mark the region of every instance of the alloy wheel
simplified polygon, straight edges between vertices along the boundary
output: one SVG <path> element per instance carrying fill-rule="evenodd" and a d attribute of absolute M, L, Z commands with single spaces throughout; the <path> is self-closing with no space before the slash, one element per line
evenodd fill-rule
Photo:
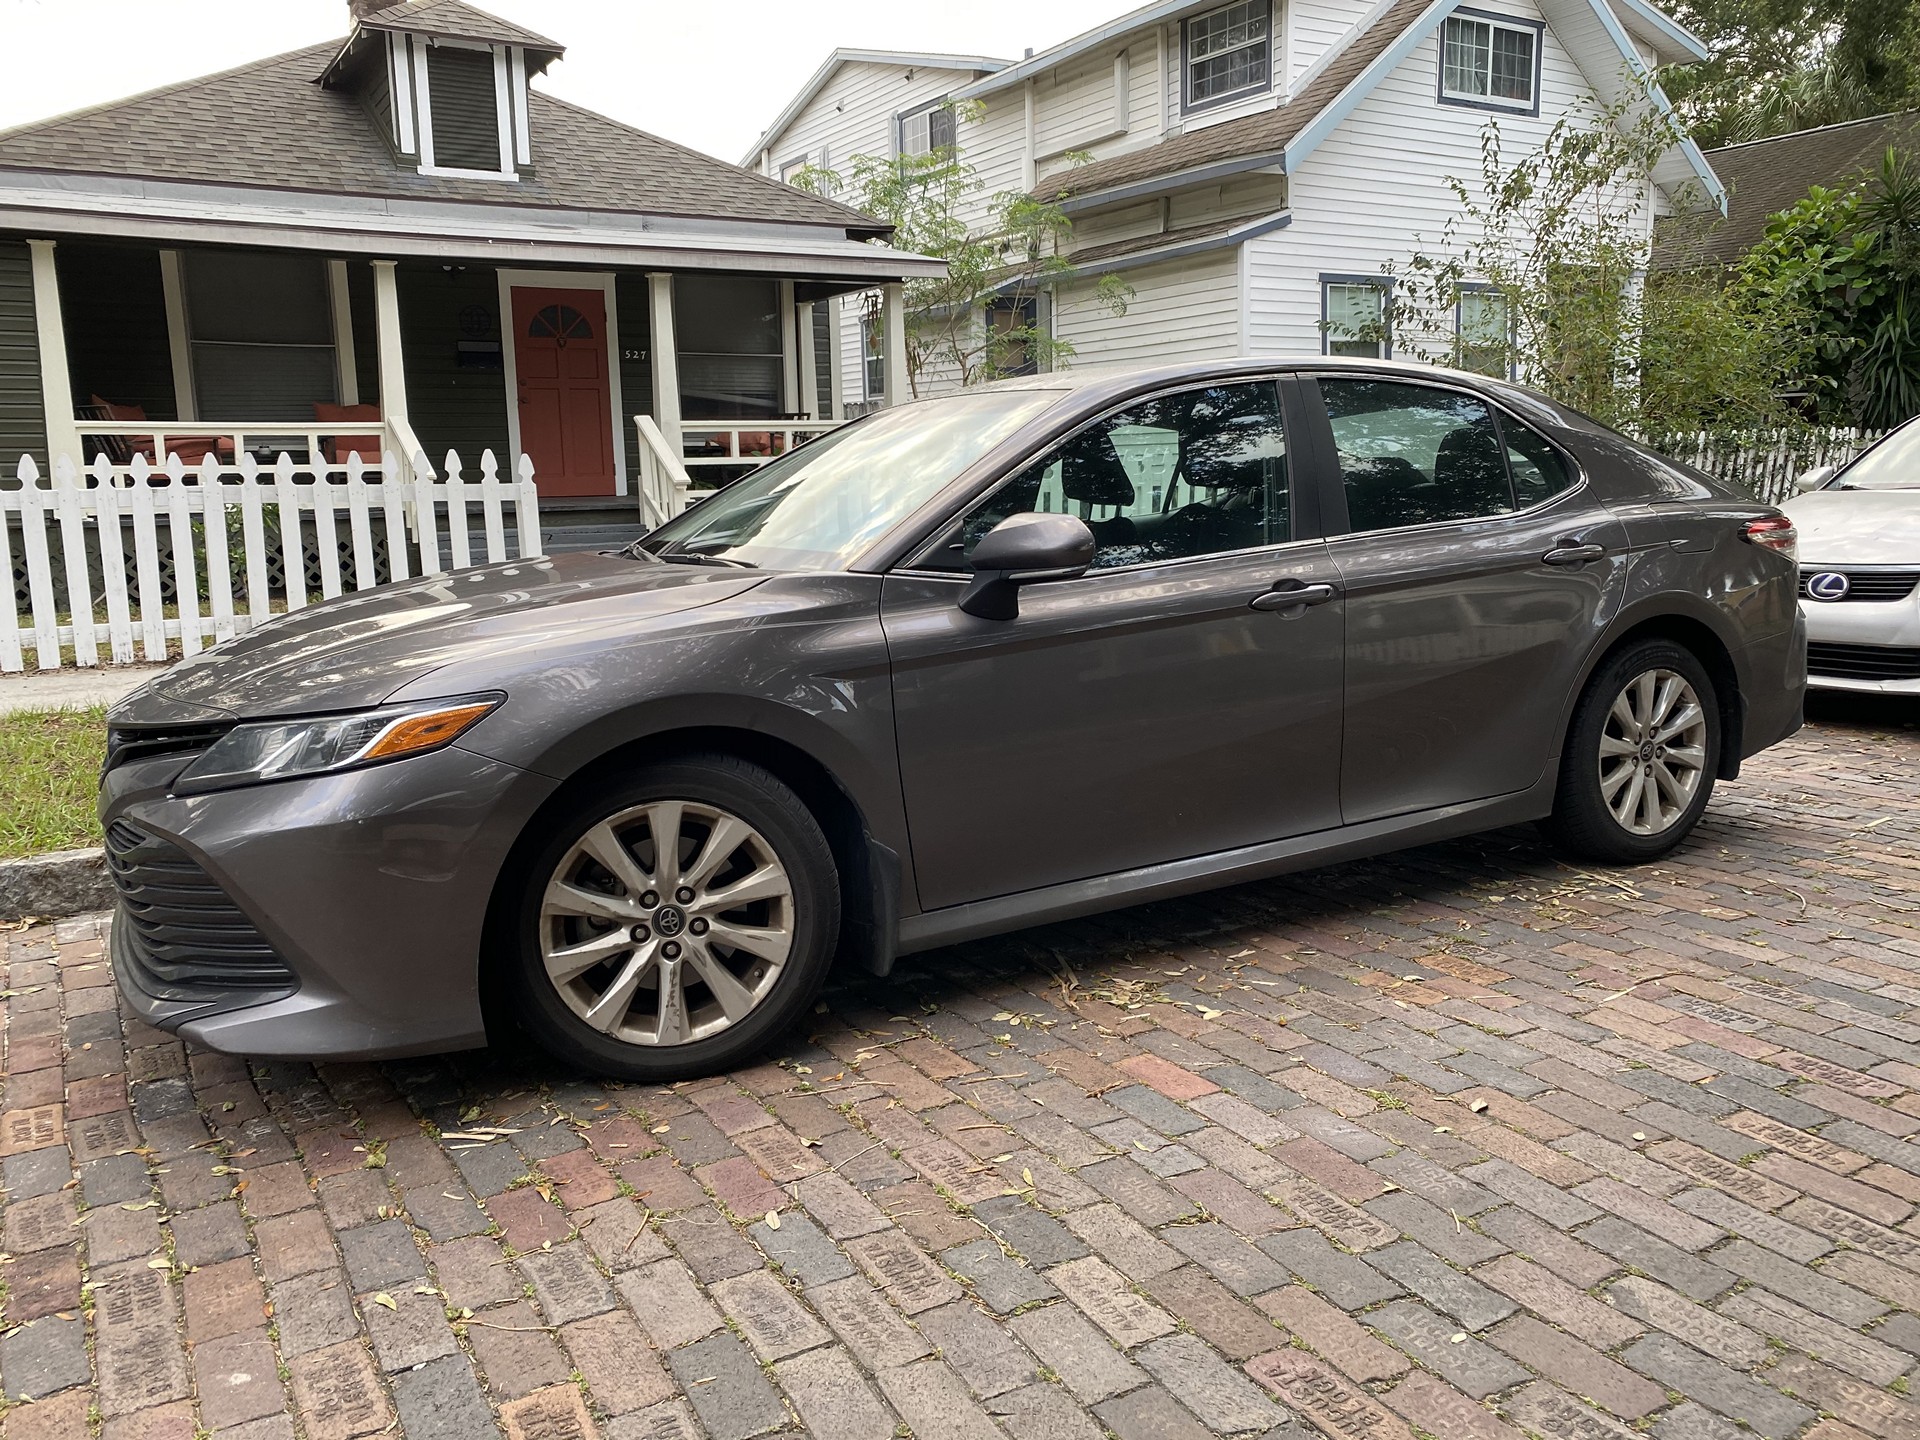
<path fill-rule="evenodd" d="M 653 800 L 617 813 L 591 827 L 563 855 L 544 891 L 540 917 L 541 958 L 548 978 L 568 1008 L 590 1027 L 624 1043 L 648 1046 L 681 1045 L 708 1038 L 744 1020 L 770 994 L 786 964 L 796 936 L 792 879 L 771 844 L 750 823 L 719 807 L 691 800 Z"/>
<path fill-rule="evenodd" d="M 1600 736 L 1598 763 L 1601 796 L 1615 819 L 1629 833 L 1645 836 L 1662 834 L 1680 821 L 1700 789 L 1706 767 L 1707 717 L 1695 689 L 1684 676 L 1664 668 L 1648 670 L 1630 679 L 1613 701 Z"/>

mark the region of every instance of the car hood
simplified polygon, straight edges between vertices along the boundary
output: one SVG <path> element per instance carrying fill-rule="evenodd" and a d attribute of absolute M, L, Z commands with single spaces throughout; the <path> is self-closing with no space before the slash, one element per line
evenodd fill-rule
<path fill-rule="evenodd" d="M 1920 564 L 1920 490 L 1860 491 L 1821 490 L 1793 497 L 1781 506 L 1798 530 L 1798 548 L 1801 565 L 1833 564 L 1886 565 Z"/>
<path fill-rule="evenodd" d="M 447 664 L 599 628 L 622 631 L 732 597 L 763 582 L 760 573 L 657 563 L 613 554 L 570 554 L 489 565 L 394 584 L 293 611 L 177 665 L 124 702 L 113 714 L 117 723 L 162 723 L 217 714 L 242 718 L 345 710 L 374 705 Z"/>

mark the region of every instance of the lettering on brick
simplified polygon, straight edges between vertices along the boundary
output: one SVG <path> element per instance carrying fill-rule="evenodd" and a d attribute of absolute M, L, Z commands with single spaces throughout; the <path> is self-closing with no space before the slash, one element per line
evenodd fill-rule
<path fill-rule="evenodd" d="M 1892 1098 L 1902 1093 L 1901 1086 L 1849 1068 L 1823 1058 L 1785 1051 L 1770 1057 L 1770 1063 L 1839 1090 L 1872 1099 Z"/>
<path fill-rule="evenodd" d="M 83 1164 L 96 1159 L 134 1151 L 140 1144 L 126 1111 L 115 1111 L 79 1120 L 71 1127 L 70 1140 L 75 1164 Z"/>
<path fill-rule="evenodd" d="M 1082 1311 L 1125 1349 L 1172 1332 L 1177 1326 L 1168 1314 L 1137 1296 L 1118 1273 L 1096 1257 L 1086 1257 L 1056 1267 L 1047 1274 Z"/>
<path fill-rule="evenodd" d="M 1760 1028 L 1765 1023 L 1752 1015 L 1734 1008 L 1684 994 L 1672 994 L 1665 997 L 1662 1003 L 1669 1007 L 1709 1021 L 1728 1029 L 1747 1032 Z"/>
<path fill-rule="evenodd" d="M 1670 1142 L 1650 1148 L 1650 1153 L 1660 1162 L 1736 1197 L 1757 1208 L 1771 1210 L 1793 1198 L 1793 1191 L 1718 1156 L 1679 1142 Z"/>
<path fill-rule="evenodd" d="M 1536 1384 L 1527 1388 L 1504 1407 L 1505 1415 L 1530 1430 L 1562 1440 L 1638 1440 L 1637 1433 L 1593 1411 L 1566 1395 L 1544 1384 Z"/>
<path fill-rule="evenodd" d="M 1351 1250 L 1365 1251 L 1396 1242 L 1401 1238 L 1399 1230 L 1302 1176 L 1291 1179 L 1277 1189 L 1286 1205 L 1302 1218 Z"/>
<path fill-rule="evenodd" d="M 1866 1252 L 1895 1260 L 1912 1269 L 1920 1255 L 1920 1241 L 1822 1201 L 1807 1198 L 1794 1203 L 1785 1213 L 1792 1220 Z"/>
<path fill-rule="evenodd" d="M 655 1407 L 621 1419 L 622 1434 L 636 1440 L 699 1440 L 700 1433 L 696 1427 L 688 1408 L 684 1402 L 673 1402 Z"/>
<path fill-rule="evenodd" d="M 752 1159 L 761 1171 L 777 1183 L 788 1183 L 819 1172 L 827 1167 L 825 1163 L 783 1126 L 771 1125 L 740 1133 L 731 1137 L 734 1144 Z"/>
<path fill-rule="evenodd" d="M 1721 1122 L 1724 1126 L 1821 1167 L 1844 1174 L 1860 1168 L 1867 1163 L 1866 1158 L 1846 1150 L 1818 1136 L 1799 1130 L 1757 1113 L 1743 1111 L 1728 1117 Z"/>
<path fill-rule="evenodd" d="M 944 1189 L 962 1204 L 969 1205 L 1001 1195 L 1007 1184 L 997 1172 L 952 1144 L 941 1142 L 904 1151 L 904 1158 L 936 1185 Z"/>
<path fill-rule="evenodd" d="M 45 1249 L 72 1245 L 76 1239 L 76 1210 L 70 1194 L 57 1194 L 13 1202 L 5 1208 L 4 1240 L 6 1249 L 16 1254 L 24 1254 Z"/>
<path fill-rule="evenodd" d="M 0 1115 L 0 1156 L 9 1156 L 49 1147 L 60 1143 L 64 1134 L 61 1108 L 57 1103 L 10 1111 Z"/>
<path fill-rule="evenodd" d="M 189 1394 L 185 1354 L 175 1324 L 175 1305 L 169 1282 L 157 1271 L 141 1267 L 124 1269 L 95 1287 L 96 1364 L 103 1408 L 109 1415 L 126 1414 Z"/>
<path fill-rule="evenodd" d="M 1338 1440 L 1413 1440 L 1409 1428 L 1385 1408 L 1324 1365 L 1298 1351 L 1284 1348 L 1246 1362 L 1245 1371 L 1289 1406 L 1307 1417 L 1319 1431 Z"/>
<path fill-rule="evenodd" d="M 852 1241 L 846 1248 L 905 1313 L 913 1314 L 959 1297 L 961 1293 L 957 1284 L 896 1229 Z"/>
<path fill-rule="evenodd" d="M 866 1282 L 854 1277 L 808 1291 L 808 1298 L 850 1348 L 869 1369 L 893 1368 L 925 1355 L 931 1349 L 922 1337 L 905 1323 Z"/>
<path fill-rule="evenodd" d="M 577 1388 L 571 1385 L 554 1385 L 502 1406 L 500 1413 L 510 1440 L 594 1440 L 598 1433 L 586 1410 L 583 1398 Z"/>
<path fill-rule="evenodd" d="M 357 1342 L 347 1341 L 295 1360 L 293 1382 L 296 1404 L 306 1418 L 308 1433 L 318 1440 L 342 1440 L 384 1429 L 388 1422 L 387 1408 L 366 1355 Z"/>

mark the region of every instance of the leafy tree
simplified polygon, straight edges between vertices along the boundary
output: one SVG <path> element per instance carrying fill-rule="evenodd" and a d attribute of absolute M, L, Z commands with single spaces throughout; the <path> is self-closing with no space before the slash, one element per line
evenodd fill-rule
<path fill-rule="evenodd" d="M 1497 119 L 1481 131 L 1481 174 L 1473 181 L 1449 177 L 1458 207 L 1435 246 L 1398 265 L 1389 316 L 1396 346 L 1430 360 L 1512 375 L 1609 424 L 1654 435 L 1778 420 L 1779 344 L 1765 316 L 1739 304 L 1722 283 L 1705 276 L 1647 275 L 1647 216 L 1654 164 L 1676 141 L 1671 120 L 1591 103 L 1559 120 L 1539 148 L 1509 160 Z M 1464 322 L 1468 312 L 1505 321 L 1471 334 Z"/>
<path fill-rule="evenodd" d="M 1898 153 L 1888 150 L 1872 182 L 1837 191 L 1816 186 L 1800 202 L 1770 219 L 1763 240 L 1741 261 L 1735 283 L 1751 308 L 1789 317 L 1799 341 L 1794 359 L 1800 382 L 1823 417 L 1886 428 L 1920 412 L 1920 177 Z"/>
<path fill-rule="evenodd" d="M 1711 146 L 1758 138 L 1920 105 L 1920 0 L 1676 0 L 1672 12 L 1710 46 L 1713 58 L 1703 64 L 1678 67 L 1662 75 L 1662 81 L 1701 144 Z"/>
<path fill-rule="evenodd" d="M 954 147 L 940 147 L 925 155 L 890 157 L 854 155 L 850 176 L 810 167 L 797 178 L 802 187 L 829 194 L 894 225 L 893 245 L 947 262 L 944 276 L 909 280 L 905 285 L 906 370 L 913 395 L 938 377 L 968 386 L 1036 368 L 1054 368 L 1071 359 L 1075 347 L 1037 323 L 1040 292 L 1074 272 L 1064 254 L 1073 226 L 1061 206 L 1015 190 L 981 198 L 982 183 Z M 1097 300 L 1123 314 L 1132 291 L 1110 274 L 1096 282 Z M 882 319 L 876 295 L 862 320 L 877 342 Z"/>

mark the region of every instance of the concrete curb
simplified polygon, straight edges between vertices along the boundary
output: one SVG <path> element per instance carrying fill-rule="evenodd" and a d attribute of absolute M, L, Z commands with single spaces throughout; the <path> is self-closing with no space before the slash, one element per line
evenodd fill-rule
<path fill-rule="evenodd" d="M 115 892 L 105 864 L 104 850 L 98 847 L 46 853 L 17 859 L 0 860 L 0 921 L 12 921 L 27 917 L 62 917 L 109 909 L 115 904 Z"/>

